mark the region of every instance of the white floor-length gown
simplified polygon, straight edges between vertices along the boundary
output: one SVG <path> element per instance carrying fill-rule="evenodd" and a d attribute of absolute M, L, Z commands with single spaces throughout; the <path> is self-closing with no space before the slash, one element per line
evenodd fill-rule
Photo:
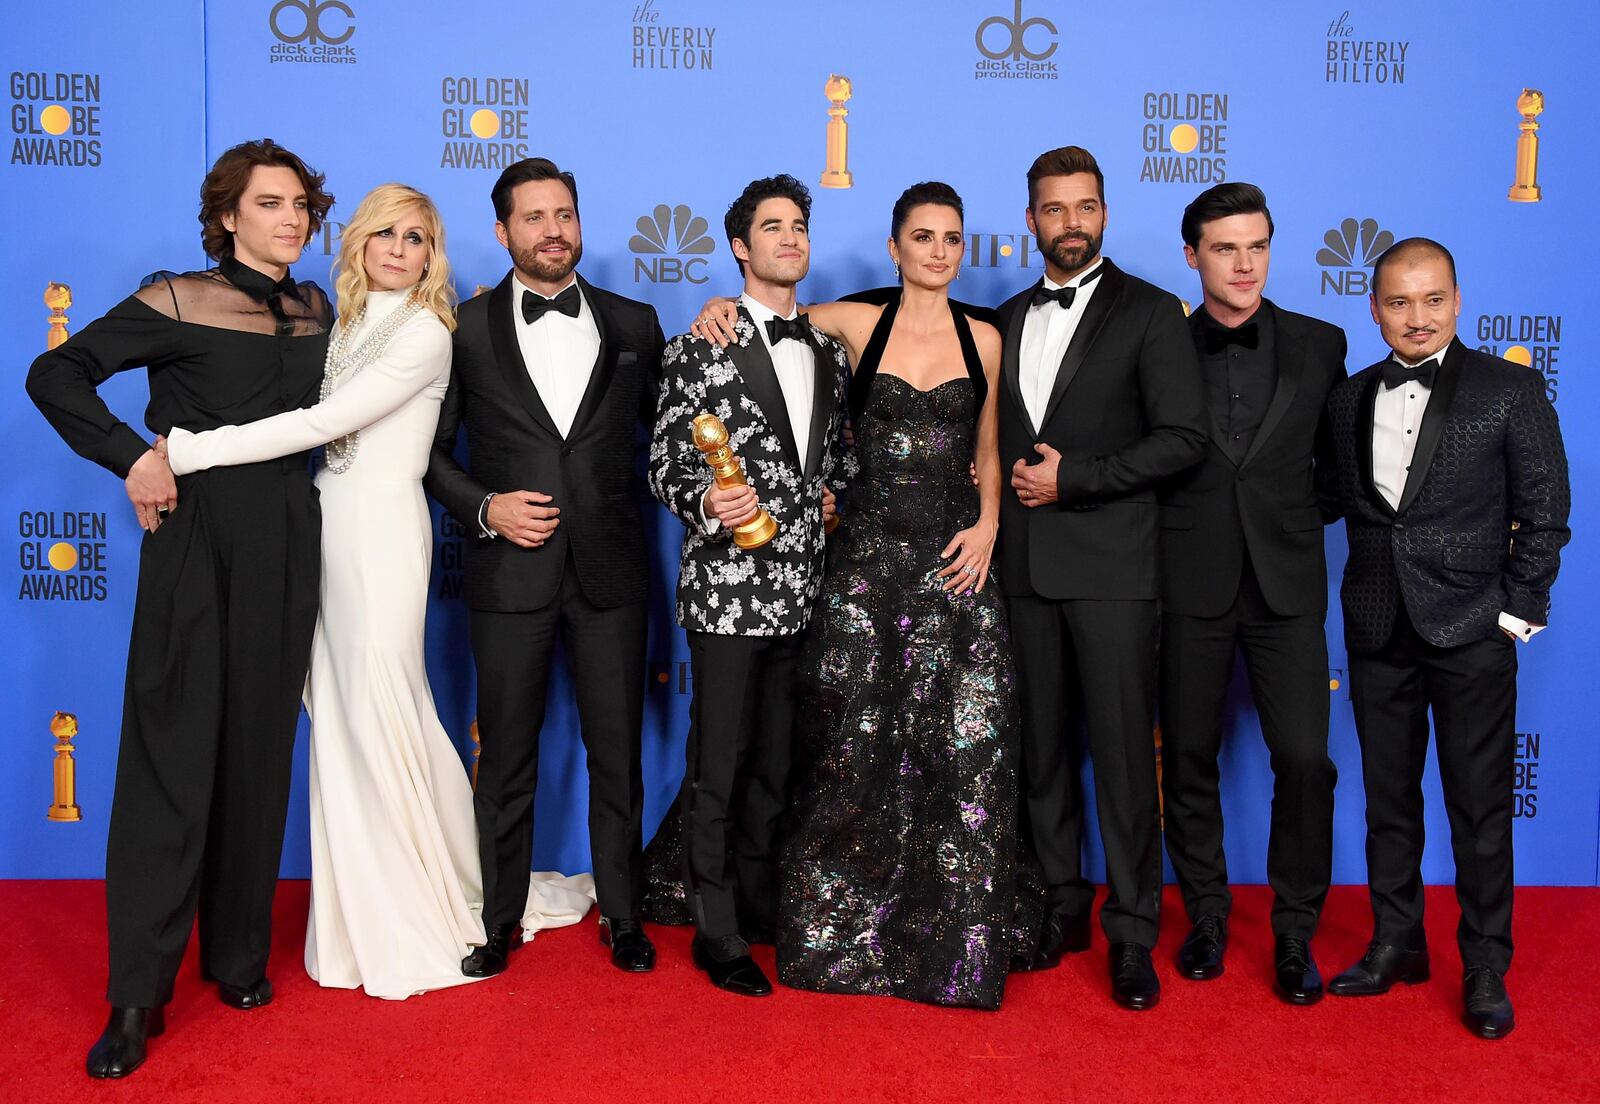
<path fill-rule="evenodd" d="M 430 516 L 421 485 L 450 373 L 450 333 L 430 311 L 406 305 L 409 292 L 371 292 L 354 330 L 342 340 L 343 365 L 332 392 L 315 407 L 195 434 L 173 429 L 168 454 L 175 474 L 276 458 L 356 433 L 329 453 L 343 469 L 323 468 L 317 476 L 322 512 L 321 603 L 304 699 L 311 719 L 310 797 L 312 889 L 306 946 L 306 970 L 324 987 L 363 988 L 371 996 L 394 999 L 475 980 L 461 975 L 460 959 L 483 940 L 481 880 L 470 785 L 461 760 L 438 718 L 424 665 L 424 630 L 433 541 Z M 536 874 L 523 925 L 528 932 L 575 923 L 585 915 L 594 897 L 592 877 Z"/>

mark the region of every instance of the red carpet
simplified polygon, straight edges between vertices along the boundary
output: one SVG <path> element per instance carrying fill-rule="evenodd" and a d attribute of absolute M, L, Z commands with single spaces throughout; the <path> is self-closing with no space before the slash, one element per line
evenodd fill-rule
<path fill-rule="evenodd" d="M 126 1082 L 91 1082 L 82 1071 L 84 1055 L 105 1020 L 103 890 L 98 882 L 0 882 L 0 1100 L 34 1104 L 79 1099 L 134 1101 L 494 1101 L 498 1104 L 574 1104 L 589 1101 L 961 1101 L 969 1104 L 1088 1101 L 1571 1101 L 1600 1099 L 1600 968 L 1591 954 L 1600 942 L 1600 889 L 1522 889 L 1517 896 L 1517 961 L 1508 981 L 1520 1023 L 1509 1039 L 1489 1044 L 1459 1025 L 1459 964 L 1452 935 L 1457 914 L 1449 889 L 1429 891 L 1433 981 L 1366 1001 L 1330 998 L 1307 1010 L 1287 1007 L 1271 997 L 1267 890 L 1238 890 L 1227 974 L 1217 981 L 1193 984 L 1173 976 L 1170 961 L 1186 925 L 1170 887 L 1158 964 L 1164 986 L 1161 1007 L 1142 1015 L 1121 1011 L 1108 998 L 1103 942 L 1054 971 L 1013 979 L 999 1014 L 935 1009 L 887 999 L 829 997 L 782 989 L 764 1001 L 714 991 L 689 963 L 687 929 L 653 929 L 661 959 L 654 975 L 628 977 L 611 968 L 591 922 L 542 935 L 498 979 L 395 1003 L 315 986 L 300 963 L 308 885 L 286 881 L 278 894 L 273 1005 L 249 1014 L 226 1008 L 199 978 L 193 947 L 148 1063 Z M 1364 889 L 1335 889 L 1314 949 L 1326 976 L 1358 957 L 1370 929 Z"/>

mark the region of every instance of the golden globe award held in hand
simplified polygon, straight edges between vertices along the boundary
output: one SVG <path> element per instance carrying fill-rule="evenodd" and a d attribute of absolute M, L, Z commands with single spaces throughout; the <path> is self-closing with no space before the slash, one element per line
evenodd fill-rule
<path fill-rule="evenodd" d="M 726 488 L 747 485 L 748 481 L 741 465 L 728 446 L 729 434 L 723 422 L 713 414 L 705 413 L 693 419 L 692 437 L 695 445 L 705 456 L 705 460 L 711 468 L 717 488 Z M 755 518 L 733 529 L 733 541 L 738 548 L 749 550 L 761 547 L 773 539 L 778 529 L 776 521 L 762 508 Z"/>

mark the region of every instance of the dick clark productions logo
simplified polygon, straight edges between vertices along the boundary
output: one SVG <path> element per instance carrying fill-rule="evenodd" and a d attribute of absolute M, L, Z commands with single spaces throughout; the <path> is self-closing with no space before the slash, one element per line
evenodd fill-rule
<path fill-rule="evenodd" d="M 1057 64 L 1051 59 L 1059 47 L 1056 24 L 1041 16 L 1023 18 L 1023 0 L 1014 0 L 1012 16 L 994 15 L 981 21 L 976 27 L 975 44 L 982 58 L 975 65 L 975 79 L 1060 79 Z"/>
<path fill-rule="evenodd" d="M 349 44 L 356 31 L 354 10 L 343 0 L 279 0 L 269 10 L 268 25 L 276 41 L 269 51 L 269 63 L 354 64 L 357 60 L 355 47 Z"/>

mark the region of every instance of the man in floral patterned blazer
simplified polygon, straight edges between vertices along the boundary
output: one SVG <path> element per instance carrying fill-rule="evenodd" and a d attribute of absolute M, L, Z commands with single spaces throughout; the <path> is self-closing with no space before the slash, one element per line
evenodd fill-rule
<path fill-rule="evenodd" d="M 749 941 L 771 941 L 776 905 L 773 835 L 785 803 L 800 640 L 822 581 L 826 519 L 835 509 L 829 483 L 842 474 L 839 440 L 849 369 L 845 349 L 797 314 L 795 287 L 809 269 L 809 192 L 798 180 L 783 174 L 751 182 L 725 215 L 725 231 L 745 278 L 734 342 L 725 349 L 686 334 L 667 343 L 649 477 L 654 494 L 685 524 L 676 617 L 687 632 L 694 686 L 682 808 L 687 899 L 695 921 L 694 960 L 719 988 L 753 997 L 771 993 L 771 984 L 749 955 Z M 725 422 L 732 451 L 742 462 L 750 486 L 719 489 L 691 436 L 692 419 L 706 412 Z M 778 524 L 777 536 L 759 549 L 738 549 L 730 530 L 756 517 L 764 508 Z"/>

